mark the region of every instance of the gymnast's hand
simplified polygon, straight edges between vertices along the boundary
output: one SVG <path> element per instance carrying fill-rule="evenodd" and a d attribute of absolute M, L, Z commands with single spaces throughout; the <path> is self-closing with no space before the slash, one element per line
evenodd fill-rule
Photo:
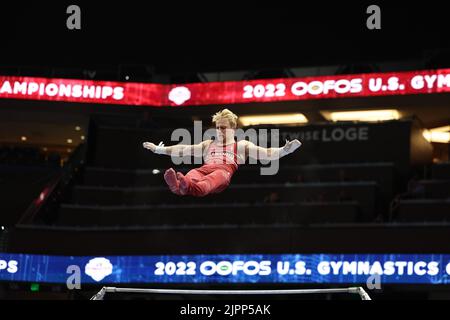
<path fill-rule="evenodd" d="M 143 147 L 150 150 L 154 152 L 154 151 L 156 147 L 156 145 L 150 142 L 144 142 L 143 145 Z"/>
<path fill-rule="evenodd" d="M 295 139 L 291 141 L 286 140 L 286 143 L 283 149 L 286 154 L 289 154 L 293 152 L 301 146 L 303 144 L 297 139 Z"/>
<path fill-rule="evenodd" d="M 157 153 L 161 153 L 161 152 L 164 147 L 164 146 L 163 142 L 160 142 L 158 146 L 150 142 L 144 142 L 143 145 L 143 147 L 152 151 L 153 152 Z"/>

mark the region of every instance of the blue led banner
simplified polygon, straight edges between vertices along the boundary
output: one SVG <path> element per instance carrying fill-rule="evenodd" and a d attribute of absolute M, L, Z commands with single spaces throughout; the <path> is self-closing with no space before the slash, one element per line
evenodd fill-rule
<path fill-rule="evenodd" d="M 434 254 L 281 254 L 274 255 L 258 254 L 244 254 L 155 256 L 102 256 L 94 257 L 37 255 L 0 253 L 0 281 L 19 281 L 47 283 L 65 283 L 75 270 L 80 270 L 82 283 L 118 284 L 123 283 L 315 283 L 352 284 L 365 283 L 370 275 L 378 274 L 382 283 L 408 283 L 441 284 L 450 283 L 450 255 Z"/>

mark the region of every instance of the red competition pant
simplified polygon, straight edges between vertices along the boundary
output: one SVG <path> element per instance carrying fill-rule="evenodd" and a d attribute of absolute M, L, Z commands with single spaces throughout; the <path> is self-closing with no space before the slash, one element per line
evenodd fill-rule
<path fill-rule="evenodd" d="M 188 194 L 193 196 L 202 197 L 214 193 L 218 193 L 222 191 L 227 188 L 230 183 L 232 176 L 236 170 L 235 166 L 231 164 L 206 164 L 201 167 L 191 170 L 185 176 L 189 182 Z"/>

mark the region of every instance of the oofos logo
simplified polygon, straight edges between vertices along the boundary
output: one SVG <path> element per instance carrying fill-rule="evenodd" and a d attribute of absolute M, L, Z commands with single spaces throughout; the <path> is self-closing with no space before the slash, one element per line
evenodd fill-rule
<path fill-rule="evenodd" d="M 211 276 L 216 274 L 222 276 L 232 275 L 236 275 L 241 272 L 247 275 L 269 275 L 271 272 L 271 261 L 232 261 L 234 262 L 226 261 L 221 261 L 217 262 L 211 261 L 204 261 L 200 266 L 200 272 L 204 275 Z"/>

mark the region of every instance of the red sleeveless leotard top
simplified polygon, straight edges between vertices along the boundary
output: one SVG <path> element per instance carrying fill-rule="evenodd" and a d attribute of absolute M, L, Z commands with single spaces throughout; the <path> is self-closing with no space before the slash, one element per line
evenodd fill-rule
<path fill-rule="evenodd" d="M 205 164 L 227 164 L 232 165 L 236 170 L 238 167 L 237 143 L 238 142 L 231 143 L 227 145 L 220 146 L 214 141 L 210 143 L 210 144 L 206 152 L 205 159 Z"/>

